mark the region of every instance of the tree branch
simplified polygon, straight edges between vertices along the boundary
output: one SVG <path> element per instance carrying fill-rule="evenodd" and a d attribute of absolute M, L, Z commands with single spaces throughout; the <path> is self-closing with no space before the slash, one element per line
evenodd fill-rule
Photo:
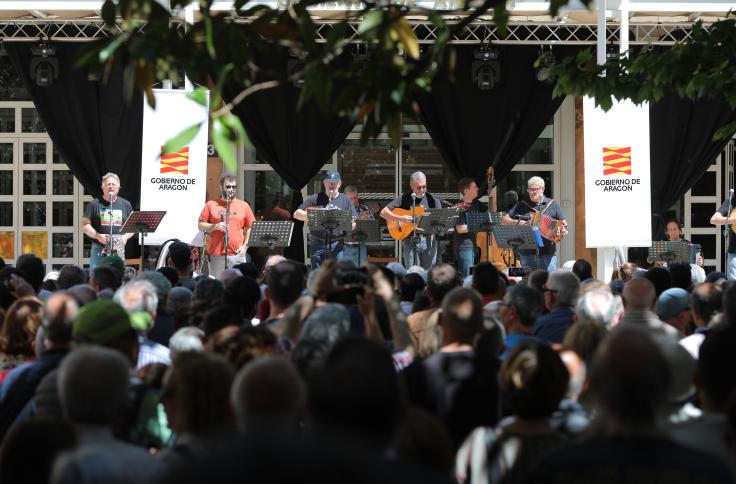
<path fill-rule="evenodd" d="M 233 98 L 233 100 L 211 114 L 211 118 L 215 118 L 227 114 L 232 111 L 232 109 L 243 101 L 247 97 L 259 91 L 276 87 L 280 84 L 279 81 L 274 80 L 270 81 L 267 81 L 255 84 L 245 89 Z"/>

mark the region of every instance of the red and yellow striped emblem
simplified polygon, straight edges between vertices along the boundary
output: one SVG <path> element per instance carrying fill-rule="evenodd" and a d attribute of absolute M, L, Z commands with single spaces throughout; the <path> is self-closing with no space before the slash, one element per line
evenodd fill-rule
<path fill-rule="evenodd" d="M 603 147 L 603 175 L 618 176 L 627 175 L 631 175 L 631 147 Z"/>
<path fill-rule="evenodd" d="M 189 152 L 189 147 L 185 147 L 174 153 L 166 154 L 162 154 L 160 158 L 160 173 L 162 174 L 175 172 L 176 173 L 187 175 L 188 174 Z"/>

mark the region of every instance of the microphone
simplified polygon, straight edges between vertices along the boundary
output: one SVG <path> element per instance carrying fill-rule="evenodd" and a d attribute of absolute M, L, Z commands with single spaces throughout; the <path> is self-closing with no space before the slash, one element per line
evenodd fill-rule
<path fill-rule="evenodd" d="M 109 196 L 111 203 L 113 200 L 114 193 L 113 191 L 109 191 Z M 733 193 L 733 190 L 732 191 Z"/>
<path fill-rule="evenodd" d="M 417 197 L 418 196 L 414 193 L 411 193 L 411 197 L 414 201 Z"/>
<path fill-rule="evenodd" d="M 734 193 L 734 189 L 732 187 L 729 191 L 729 196 L 732 197 L 733 197 Z"/>

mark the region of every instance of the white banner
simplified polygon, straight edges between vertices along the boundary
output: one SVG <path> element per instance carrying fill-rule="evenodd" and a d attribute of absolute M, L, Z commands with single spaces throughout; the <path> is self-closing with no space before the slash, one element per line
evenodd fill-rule
<path fill-rule="evenodd" d="M 195 238 L 198 234 L 197 220 L 206 200 L 207 148 L 207 134 L 208 106 L 203 106 L 187 98 L 184 90 L 154 90 L 156 101 L 156 110 L 151 109 L 144 100 L 141 183 L 141 210 L 163 210 L 168 211 L 157 231 L 146 236 L 146 245 L 158 245 L 169 239 L 176 238 L 188 243 L 201 246 L 201 235 L 195 244 Z M 195 138 L 185 147 L 176 153 L 160 156 L 162 148 L 167 140 L 198 122 L 204 123 Z"/>
<path fill-rule="evenodd" d="M 585 98 L 583 102 L 584 110 L 586 247 L 639 246 L 651 246 L 650 154 L 649 133 L 649 104 L 636 105 L 628 101 L 618 102 L 607 112 L 595 107 L 593 98 Z"/>

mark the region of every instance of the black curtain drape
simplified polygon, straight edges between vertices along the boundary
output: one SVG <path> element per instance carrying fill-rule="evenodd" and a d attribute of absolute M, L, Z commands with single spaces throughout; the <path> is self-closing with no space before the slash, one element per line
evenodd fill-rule
<path fill-rule="evenodd" d="M 730 139 L 714 140 L 713 135 L 721 127 L 736 119 L 736 114 L 723 99 L 702 99 L 695 101 L 680 98 L 675 93 L 668 93 L 660 101 L 650 105 L 650 152 L 652 213 L 660 216 L 689 190 L 704 174 Z M 658 229 L 654 229 L 653 237 L 658 235 Z"/>
<path fill-rule="evenodd" d="M 453 81 L 448 73 L 442 72 L 433 81 L 431 93 L 417 96 L 423 122 L 444 159 L 456 176 L 465 176 L 481 179 L 491 163 L 494 167 L 497 180 L 504 178 L 518 161 L 523 157 L 553 116 L 564 98 L 552 98 L 553 87 L 536 80 L 534 64 L 540 52 L 537 46 L 493 46 L 499 51 L 500 81 L 490 90 L 479 90 L 471 75 L 474 50 L 478 49 L 478 45 L 454 47 L 457 55 Z M 576 54 L 577 47 L 555 47 L 553 53 L 559 58 Z"/>
<path fill-rule="evenodd" d="M 354 123 L 346 118 L 324 113 L 312 99 L 297 110 L 300 89 L 285 80 L 288 57 L 286 53 L 270 55 L 259 62 L 259 67 L 271 77 L 282 81 L 278 87 L 257 92 L 235 107 L 233 111 L 242 121 L 259 157 L 268 162 L 294 192 L 291 212 L 295 210 L 302 201 L 300 191 L 319 171 L 350 133 Z M 288 257 L 302 260 L 303 256 L 302 222 L 296 222 L 291 245 L 286 252 Z M 225 99 L 232 99 L 243 88 L 229 84 L 225 90 Z"/>
<path fill-rule="evenodd" d="M 234 109 L 234 113 L 241 119 L 260 157 L 267 161 L 292 189 L 300 191 L 328 160 L 335 150 L 340 146 L 352 129 L 354 122 L 342 117 L 323 113 L 312 99 L 300 109 L 296 110 L 301 90 L 285 80 L 288 57 L 285 53 L 280 55 L 275 54 L 259 62 L 259 67 L 283 81 L 278 87 L 257 92 L 247 98 Z M 225 96 L 231 98 L 241 90 L 238 86 L 228 85 Z"/>
<path fill-rule="evenodd" d="M 143 110 L 142 99 L 138 95 L 129 106 L 122 98 L 122 72 L 113 70 L 106 84 L 89 80 L 85 69 L 74 67 L 79 49 L 83 46 L 78 43 L 66 43 L 54 44 L 59 65 L 59 74 L 50 87 L 39 87 L 30 75 L 31 50 L 32 43 L 5 42 L 5 48 L 26 89 L 30 92 L 34 104 L 56 148 L 71 171 L 89 193 L 95 196 L 101 195 L 101 176 L 108 172 L 116 173 L 121 179 L 121 195 L 137 207 L 140 199 L 141 149 Z"/>

